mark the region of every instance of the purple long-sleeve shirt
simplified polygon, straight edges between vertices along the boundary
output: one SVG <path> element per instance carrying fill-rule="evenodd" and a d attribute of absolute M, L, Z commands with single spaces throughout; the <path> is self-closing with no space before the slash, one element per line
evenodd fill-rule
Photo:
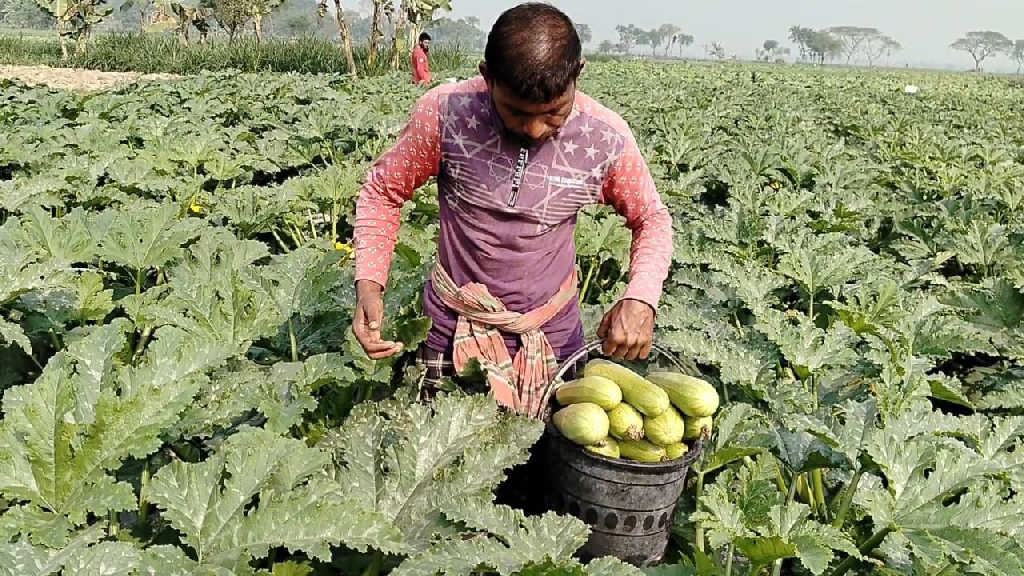
<path fill-rule="evenodd" d="M 517 140 L 507 135 L 482 77 L 437 87 L 421 97 L 397 142 L 374 164 L 358 199 L 355 224 L 356 280 L 371 280 L 385 287 L 400 222 L 401 206 L 431 177 L 437 177 L 441 217 L 437 260 L 458 285 L 480 282 L 511 311 L 526 312 L 549 300 L 575 267 L 574 229 L 578 210 L 587 204 L 604 203 L 612 205 L 633 232 L 629 285 L 624 297 L 644 301 L 656 309 L 672 255 L 671 217 L 660 199 L 631 131 L 619 116 L 578 91 L 569 117 L 554 138 L 525 151 Z M 574 300 L 542 328 L 557 355 L 563 359 L 583 346 L 583 332 L 578 301 Z M 425 311 L 434 322 L 426 345 L 436 350 L 449 351 L 458 318 L 438 298 L 428 280 L 424 296 Z M 518 337 L 507 333 L 504 337 L 512 355 L 518 348 Z M 518 187 L 513 185 L 519 165 L 522 176 Z"/>

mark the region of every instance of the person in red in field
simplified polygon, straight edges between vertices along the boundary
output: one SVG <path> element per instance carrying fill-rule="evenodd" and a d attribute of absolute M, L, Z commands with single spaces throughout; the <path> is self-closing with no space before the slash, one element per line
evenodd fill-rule
<path fill-rule="evenodd" d="M 426 284 L 423 307 L 433 322 L 426 344 L 418 351 L 418 362 L 427 369 L 425 389 L 465 368 L 471 358 L 479 360 L 498 403 L 510 409 L 534 417 L 544 417 L 543 391 L 559 365 L 585 345 L 579 302 L 574 231 L 578 211 L 587 204 L 610 204 L 623 218 L 632 235 L 629 284 L 622 299 L 604 316 L 598 331 L 606 355 L 619 359 L 646 358 L 651 350 L 655 315 L 673 255 L 672 219 L 661 199 L 632 132 L 620 116 L 576 89 L 585 61 L 573 22 L 553 5 L 527 2 L 503 12 L 490 31 L 479 77 L 433 88 L 419 99 L 396 143 L 372 166 L 357 202 L 354 229 L 357 303 L 353 323 L 354 334 L 370 358 L 381 359 L 400 353 L 402 344 L 382 339 L 383 299 L 404 203 L 433 176 L 437 178 L 440 213 L 437 263 Z"/>
<path fill-rule="evenodd" d="M 413 71 L 413 82 L 417 84 L 428 84 L 431 80 L 429 65 L 429 47 L 432 39 L 428 33 L 424 32 L 419 35 L 417 46 L 414 47 L 411 58 Z"/>

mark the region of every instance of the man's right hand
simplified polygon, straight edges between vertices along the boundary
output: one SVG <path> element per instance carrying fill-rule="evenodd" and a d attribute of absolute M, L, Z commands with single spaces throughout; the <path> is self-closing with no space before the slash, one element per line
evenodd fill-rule
<path fill-rule="evenodd" d="M 381 329 L 383 321 L 384 309 L 382 294 L 383 289 L 379 284 L 368 280 L 361 280 L 356 282 L 357 301 L 353 324 L 353 332 L 356 338 L 371 359 L 376 360 L 388 358 L 401 352 L 404 346 L 401 342 L 386 341 L 381 339 Z"/>

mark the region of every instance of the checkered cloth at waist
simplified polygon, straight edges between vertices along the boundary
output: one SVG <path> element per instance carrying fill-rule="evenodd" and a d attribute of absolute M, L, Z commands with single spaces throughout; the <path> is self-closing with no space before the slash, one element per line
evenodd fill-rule
<path fill-rule="evenodd" d="M 454 364 L 450 352 L 443 352 L 421 345 L 417 351 L 416 364 L 425 370 L 422 389 L 421 399 L 428 402 L 436 395 L 437 387 L 441 379 L 455 376 Z M 567 369 L 563 379 L 567 381 L 574 379 L 583 369 L 589 357 L 585 354 L 580 360 Z"/>

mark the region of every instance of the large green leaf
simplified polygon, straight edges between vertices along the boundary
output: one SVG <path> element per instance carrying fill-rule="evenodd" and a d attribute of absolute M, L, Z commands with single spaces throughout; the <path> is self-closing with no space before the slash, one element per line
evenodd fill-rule
<path fill-rule="evenodd" d="M 69 353 L 60 352 L 52 359 L 40 378 L 31 384 L 9 389 L 4 396 L 5 419 L 0 425 L 0 492 L 9 497 L 27 501 L 41 509 L 65 515 L 75 524 L 84 524 L 88 513 L 101 515 L 110 510 L 131 509 L 136 502 L 131 485 L 116 480 L 107 473 L 128 456 L 143 457 L 160 447 L 160 434 L 173 423 L 198 390 L 201 381 L 193 371 L 183 371 L 180 378 L 152 378 L 134 381 L 138 385 L 117 387 L 110 382 L 96 381 L 96 371 L 90 374 L 88 363 L 78 361 Z M 108 358 L 118 349 L 109 343 L 127 328 L 123 321 L 98 329 L 82 343 Z M 178 356 L 171 351 L 163 350 L 168 355 L 155 362 L 174 361 Z M 125 375 L 133 373 L 135 369 L 126 369 Z"/>
<path fill-rule="evenodd" d="M 155 475 L 149 488 L 149 499 L 163 510 L 163 515 L 196 553 L 198 564 L 230 568 L 253 557 L 264 557 L 270 548 L 282 546 L 328 560 L 330 546 L 342 544 L 357 549 L 374 548 L 391 553 L 404 551 L 400 534 L 382 515 L 345 501 L 340 496 L 344 489 L 320 473 L 330 457 L 318 449 L 305 447 L 301 441 L 282 438 L 270 432 L 248 428 L 229 438 L 214 456 L 201 463 L 192 464 L 176 461 Z M 259 505 L 252 505 L 253 498 L 258 497 Z"/>
<path fill-rule="evenodd" d="M 96 239 L 99 243 L 99 258 L 123 265 L 137 273 L 161 266 L 181 254 L 183 244 L 192 239 L 198 234 L 203 221 L 194 219 L 183 219 L 177 206 L 173 204 L 162 204 L 155 208 L 145 208 L 134 210 L 117 211 L 110 225 Z"/>
<path fill-rule="evenodd" d="M 444 514 L 453 521 L 464 524 L 468 531 L 464 537 L 447 540 L 409 558 L 392 573 L 398 576 L 449 574 L 466 574 L 485 567 L 504 575 L 514 574 L 525 567 L 550 561 L 557 562 L 570 560 L 574 552 L 586 542 L 590 530 L 583 522 L 571 517 L 564 517 L 550 513 L 540 517 L 527 518 L 522 512 L 505 506 L 496 506 L 485 500 L 470 499 L 450 502 L 444 506 Z"/>
<path fill-rule="evenodd" d="M 419 551 L 426 549 L 435 535 L 449 533 L 452 529 L 442 516 L 443 509 L 450 503 L 488 495 L 505 478 L 505 470 L 526 461 L 528 448 L 539 438 L 542 429 L 540 422 L 499 413 L 494 400 L 488 396 L 474 396 L 469 398 L 441 397 L 430 407 L 393 401 L 358 406 L 340 431 L 328 433 L 320 444 L 334 452 L 336 463 L 334 475 L 349 502 L 377 512 L 390 520 L 402 533 L 408 546 Z"/>

